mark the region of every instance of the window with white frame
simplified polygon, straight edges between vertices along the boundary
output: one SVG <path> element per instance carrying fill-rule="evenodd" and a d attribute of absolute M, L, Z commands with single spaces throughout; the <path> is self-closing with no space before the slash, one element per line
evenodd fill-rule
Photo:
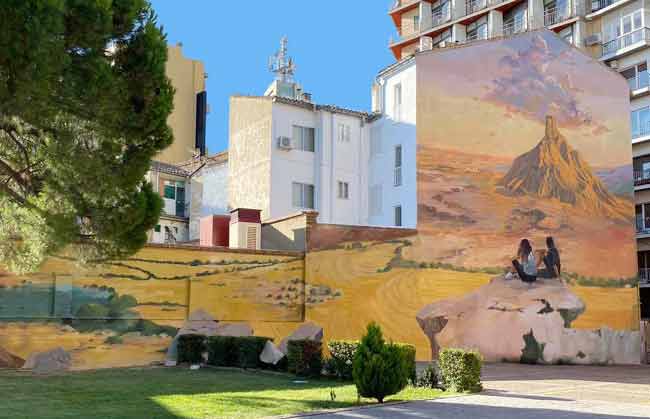
<path fill-rule="evenodd" d="M 338 198 L 341 199 L 349 199 L 349 184 L 348 182 L 338 181 Z"/>
<path fill-rule="evenodd" d="M 311 209 L 315 209 L 314 202 L 314 185 L 302 183 L 294 182 L 292 184 L 292 203 L 295 208 Z"/>
<path fill-rule="evenodd" d="M 402 206 L 400 205 L 398 205 L 394 207 L 394 225 L 400 227 L 398 226 L 402 226 Z"/>
<path fill-rule="evenodd" d="M 382 215 L 382 198 L 383 200 L 382 185 L 374 185 L 370 188 L 369 195 L 369 212 L 371 216 L 377 216 Z"/>
<path fill-rule="evenodd" d="M 451 18 L 451 2 L 448 0 L 435 0 L 432 4 L 433 27 L 445 22 Z"/>
<path fill-rule="evenodd" d="M 451 28 L 448 29 L 438 34 L 432 38 L 432 43 L 433 47 L 441 47 L 441 44 L 445 42 L 451 41 L 452 33 Z"/>
<path fill-rule="evenodd" d="M 650 107 L 644 107 L 631 112 L 631 117 L 632 137 L 636 138 L 650 135 Z"/>
<path fill-rule="evenodd" d="M 468 41 L 481 40 L 487 39 L 488 31 L 487 15 L 486 15 L 466 26 L 466 38 Z"/>
<path fill-rule="evenodd" d="M 338 141 L 340 142 L 344 142 L 349 143 L 351 138 L 351 128 L 348 124 L 339 123 L 338 126 Z"/>
<path fill-rule="evenodd" d="M 396 145 L 394 151 L 394 186 L 402 186 L 402 145 Z"/>
<path fill-rule="evenodd" d="M 370 158 L 374 158 L 382 153 L 382 144 L 381 131 L 381 127 L 377 126 L 373 126 L 371 129 L 372 135 L 371 133 L 370 146 L 369 144 L 370 152 Z"/>
<path fill-rule="evenodd" d="M 641 40 L 642 38 L 642 31 L 639 30 L 643 28 L 643 9 L 639 9 L 631 13 L 619 16 L 619 17 L 612 21 L 606 22 L 604 26 L 604 40 L 606 43 L 621 38 L 621 42 L 613 45 L 610 49 L 623 48 Z"/>
<path fill-rule="evenodd" d="M 393 114 L 394 120 L 399 121 L 401 120 L 402 106 L 402 86 L 400 82 L 394 86 L 394 95 L 393 99 L 394 103 Z"/>
<path fill-rule="evenodd" d="M 315 152 L 315 129 L 313 128 L 295 125 L 293 127 L 293 144 L 296 149 L 309 152 Z"/>
<path fill-rule="evenodd" d="M 635 90 L 647 87 L 649 86 L 649 80 L 646 62 L 642 62 L 620 72 L 622 76 L 626 79 L 631 90 Z"/>
<path fill-rule="evenodd" d="M 414 31 L 419 31 L 420 25 L 420 19 L 419 15 L 414 15 L 413 18 L 413 27 Z"/>

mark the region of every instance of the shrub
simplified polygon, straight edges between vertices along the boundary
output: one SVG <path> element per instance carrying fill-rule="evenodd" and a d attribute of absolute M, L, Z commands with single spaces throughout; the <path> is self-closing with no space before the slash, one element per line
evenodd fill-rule
<path fill-rule="evenodd" d="M 406 364 L 407 372 L 407 379 L 413 383 L 417 380 L 416 359 L 416 349 L 414 345 L 402 343 L 395 343 L 396 346 L 402 351 L 402 355 Z"/>
<path fill-rule="evenodd" d="M 479 352 L 459 349 L 446 348 L 441 351 L 439 355 L 439 366 L 442 383 L 447 390 L 462 392 L 479 392 L 482 388 L 480 380 L 482 363 L 482 358 Z"/>
<path fill-rule="evenodd" d="M 267 341 L 273 339 L 266 337 L 258 337 L 254 336 L 246 337 L 214 336 L 208 339 L 207 347 L 208 351 L 208 361 L 209 365 L 247 368 L 257 368 L 262 366 L 261 360 L 259 362 L 259 357 Z"/>
<path fill-rule="evenodd" d="M 360 396 L 378 399 L 378 403 L 383 403 L 385 397 L 400 392 L 407 384 L 410 371 L 402 347 L 392 344 L 386 344 L 379 326 L 373 322 L 368 325 L 366 334 L 362 339 L 357 350 L 353 363 L 353 378 Z"/>
<path fill-rule="evenodd" d="M 323 359 L 322 354 L 322 342 L 311 340 L 294 340 L 288 342 L 288 350 L 287 355 L 288 367 L 288 371 L 299 376 L 312 377 L 316 377 L 320 375 L 322 368 Z"/>
<path fill-rule="evenodd" d="M 438 371 L 435 364 L 431 363 L 426 367 L 416 379 L 415 384 L 417 387 L 428 388 L 437 388 L 439 385 Z"/>
<path fill-rule="evenodd" d="M 358 341 L 353 341 L 333 340 L 328 342 L 327 346 L 331 357 L 328 361 L 327 369 L 334 375 L 340 378 L 349 380 L 352 379 L 353 362 L 359 343 Z"/>
<path fill-rule="evenodd" d="M 178 362 L 187 362 L 191 364 L 200 364 L 203 360 L 203 352 L 205 351 L 206 343 L 206 337 L 202 335 L 192 334 L 185 335 L 181 335 L 178 340 Z"/>
<path fill-rule="evenodd" d="M 271 338 L 263 337 L 251 336 L 249 337 L 244 337 L 236 338 L 236 340 L 238 351 L 238 360 L 240 368 L 257 368 L 263 365 L 259 358 L 264 348 L 267 341 L 272 340 Z"/>

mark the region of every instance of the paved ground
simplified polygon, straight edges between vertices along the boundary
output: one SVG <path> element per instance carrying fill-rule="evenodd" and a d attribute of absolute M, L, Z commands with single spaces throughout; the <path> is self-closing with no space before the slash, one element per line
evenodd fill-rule
<path fill-rule="evenodd" d="M 316 416 L 320 418 L 361 418 L 410 418 L 460 419 L 471 418 L 504 419 L 516 418 L 537 419 L 579 419 L 650 418 L 650 366 L 606 367 L 576 366 L 530 366 L 510 364 L 485 365 L 483 379 L 485 390 L 482 394 L 427 401 L 408 403 L 382 407 L 350 410 Z"/>

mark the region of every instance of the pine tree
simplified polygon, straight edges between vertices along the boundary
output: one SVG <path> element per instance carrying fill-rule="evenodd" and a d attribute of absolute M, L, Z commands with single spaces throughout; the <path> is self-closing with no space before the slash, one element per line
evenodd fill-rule
<path fill-rule="evenodd" d="M 172 142 L 172 133 L 166 122 L 173 105 L 173 89 L 165 74 L 167 51 L 165 36 L 157 25 L 155 15 L 147 0 L 3 0 L 0 4 L 0 262 L 15 272 L 34 270 L 49 256 L 72 244 L 86 260 L 124 257 L 133 253 L 146 243 L 147 232 L 156 225 L 162 206 L 161 199 L 144 180 L 152 157 Z"/>

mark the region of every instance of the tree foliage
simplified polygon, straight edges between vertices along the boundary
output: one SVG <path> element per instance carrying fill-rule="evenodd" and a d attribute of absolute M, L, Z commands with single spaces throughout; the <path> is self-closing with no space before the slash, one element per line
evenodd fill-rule
<path fill-rule="evenodd" d="M 85 259 L 117 258 L 131 254 L 146 243 L 146 234 L 156 223 L 162 207 L 161 199 L 144 180 L 152 157 L 172 142 L 172 135 L 166 121 L 172 109 L 173 89 L 165 74 L 167 55 L 166 39 L 147 0 L 3 0 L 0 4 L 0 261 L 12 271 L 21 272 L 36 269 L 45 258 L 74 243 Z"/>

